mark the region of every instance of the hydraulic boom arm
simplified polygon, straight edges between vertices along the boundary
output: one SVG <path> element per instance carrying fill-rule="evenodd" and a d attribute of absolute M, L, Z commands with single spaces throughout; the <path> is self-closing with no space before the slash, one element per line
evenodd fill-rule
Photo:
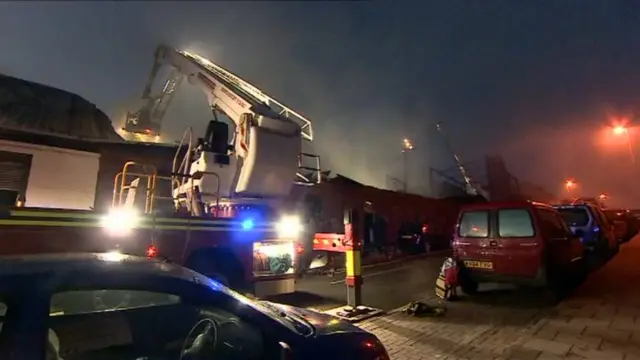
<path fill-rule="evenodd" d="M 206 95 L 215 120 L 211 122 L 206 135 L 182 162 L 178 168 L 174 163 L 174 174 L 190 175 L 181 177 L 180 185 L 173 188 L 173 197 L 177 198 L 196 189 L 204 202 L 208 199 L 228 199 L 240 197 L 272 198 L 287 195 L 296 177 L 301 178 L 297 171 L 301 164 L 301 140 L 313 140 L 313 133 L 310 121 L 237 76 L 201 56 L 184 51 L 178 51 L 162 44 L 156 50 L 154 63 L 144 95 L 150 101 L 139 113 L 145 114 L 147 119 L 162 119 L 171 99 L 182 79 L 187 78 L 189 83 L 200 87 Z M 173 70 L 160 96 L 151 96 L 151 86 L 161 66 L 170 66 Z M 217 121 L 216 111 L 223 112 L 236 127 L 230 142 L 227 124 Z"/>

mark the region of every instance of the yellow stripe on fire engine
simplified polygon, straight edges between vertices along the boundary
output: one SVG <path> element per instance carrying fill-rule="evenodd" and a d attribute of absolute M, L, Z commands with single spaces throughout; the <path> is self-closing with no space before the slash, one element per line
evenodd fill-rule
<path fill-rule="evenodd" d="M 346 260 L 346 276 L 361 276 L 361 256 L 360 251 L 356 250 L 347 250 L 345 254 Z"/>
<path fill-rule="evenodd" d="M 11 210 L 9 214 L 16 217 L 38 217 L 61 218 L 67 218 L 90 219 L 98 219 L 102 216 L 97 213 L 86 211 L 88 212 L 71 212 L 49 211 L 18 210 Z"/>
<path fill-rule="evenodd" d="M 31 226 L 54 227 L 71 227 L 94 228 L 99 228 L 103 227 L 101 223 L 95 222 L 69 221 L 41 220 L 9 219 L 0 219 L 0 225 L 11 226 Z M 174 230 L 209 231 L 226 231 L 233 230 L 232 223 L 229 223 L 230 226 L 219 227 L 211 226 L 177 225 L 168 225 L 148 223 L 141 223 L 132 228 L 137 229 Z M 269 227 L 262 227 L 258 226 L 248 231 L 268 231 L 273 230 Z"/>
<path fill-rule="evenodd" d="M 10 211 L 10 216 L 17 217 L 29 217 L 52 218 L 78 219 L 87 220 L 99 220 L 108 214 L 89 212 L 71 212 L 49 211 L 17 210 Z M 153 221 L 163 223 L 188 224 L 209 225 L 231 225 L 235 222 L 233 220 L 221 219 L 212 220 L 204 219 L 177 218 L 155 217 L 151 215 L 142 215 L 139 220 L 146 222 Z"/>

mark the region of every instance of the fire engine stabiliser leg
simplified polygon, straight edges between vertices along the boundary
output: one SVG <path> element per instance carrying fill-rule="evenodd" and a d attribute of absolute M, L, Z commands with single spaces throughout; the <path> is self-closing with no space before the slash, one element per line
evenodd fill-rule
<path fill-rule="evenodd" d="M 361 274 L 360 251 L 358 250 L 347 250 L 345 254 L 346 262 L 346 273 L 345 284 L 347 288 L 347 305 L 353 308 L 356 308 L 362 304 L 361 300 L 362 298 L 362 286 L 363 282 Z"/>
<path fill-rule="evenodd" d="M 345 234 L 316 234 L 316 239 L 314 239 L 314 250 L 341 252 L 345 254 L 346 263 L 345 265 L 346 275 L 345 282 L 347 293 L 347 305 L 342 307 L 326 311 L 326 313 L 351 322 L 357 322 L 382 314 L 383 310 L 365 306 L 362 305 L 362 290 L 363 280 L 361 272 L 362 268 L 361 263 L 361 253 L 362 247 L 360 223 L 357 211 L 353 210 L 349 210 L 345 212 L 344 224 L 345 222 Z"/>

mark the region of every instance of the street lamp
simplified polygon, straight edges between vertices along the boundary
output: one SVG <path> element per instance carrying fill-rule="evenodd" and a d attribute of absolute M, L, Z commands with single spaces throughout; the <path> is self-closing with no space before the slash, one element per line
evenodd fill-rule
<path fill-rule="evenodd" d="M 626 136 L 626 139 L 631 159 L 632 163 L 635 164 L 635 156 L 631 142 L 631 140 L 628 128 L 622 125 L 617 125 L 612 128 L 612 130 L 613 134 L 617 136 Z"/>
<path fill-rule="evenodd" d="M 404 181 L 403 179 L 404 187 L 404 192 L 407 193 L 408 191 L 408 171 L 409 167 L 408 160 L 408 153 L 414 149 L 414 147 L 412 143 L 409 139 L 405 138 L 403 140 L 403 145 L 402 149 L 404 165 Z"/>

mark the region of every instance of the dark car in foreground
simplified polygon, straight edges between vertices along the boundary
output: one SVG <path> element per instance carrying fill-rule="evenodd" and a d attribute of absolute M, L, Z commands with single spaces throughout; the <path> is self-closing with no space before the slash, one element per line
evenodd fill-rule
<path fill-rule="evenodd" d="M 0 358 L 4 360 L 56 359 L 73 360 L 96 359 L 194 360 L 205 359 L 389 359 L 386 350 L 376 337 L 353 325 L 314 311 L 249 299 L 198 273 L 163 261 L 128 256 L 117 253 L 99 254 L 46 255 L 0 258 Z"/>

